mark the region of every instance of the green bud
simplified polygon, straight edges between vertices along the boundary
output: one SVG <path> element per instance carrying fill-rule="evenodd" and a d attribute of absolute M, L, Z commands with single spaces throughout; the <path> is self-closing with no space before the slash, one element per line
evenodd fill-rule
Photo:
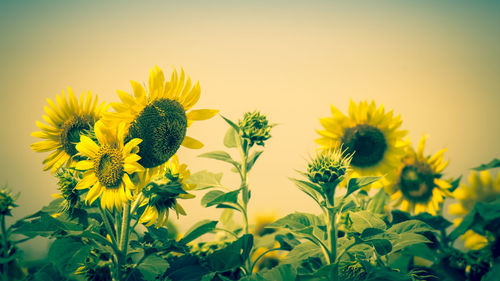
<path fill-rule="evenodd" d="M 270 132 L 273 125 L 270 125 L 265 115 L 261 114 L 257 111 L 245 113 L 243 119 L 239 121 L 240 133 L 241 137 L 248 140 L 250 147 L 255 144 L 263 146 L 265 141 L 271 137 Z"/>
<path fill-rule="evenodd" d="M 79 203 L 80 199 L 78 190 L 75 188 L 77 184 L 79 179 L 74 170 L 62 168 L 56 175 L 59 179 L 58 183 L 60 192 L 65 201 L 65 206 L 63 207 L 64 211 L 69 211 L 70 214 Z"/>
<path fill-rule="evenodd" d="M 11 210 L 15 207 L 17 207 L 16 203 L 15 205 L 15 200 L 17 200 L 18 194 L 17 195 L 13 195 L 11 191 L 7 190 L 6 188 L 2 188 L 1 190 L 0 188 L 0 215 L 7 216 L 5 215 L 11 216 Z"/>
<path fill-rule="evenodd" d="M 310 181 L 317 184 L 321 184 L 332 183 L 342 178 L 346 173 L 348 171 L 350 162 L 352 158 L 352 155 L 343 153 L 340 147 L 332 151 L 331 150 L 317 154 L 315 158 L 308 164 L 307 175 Z"/>

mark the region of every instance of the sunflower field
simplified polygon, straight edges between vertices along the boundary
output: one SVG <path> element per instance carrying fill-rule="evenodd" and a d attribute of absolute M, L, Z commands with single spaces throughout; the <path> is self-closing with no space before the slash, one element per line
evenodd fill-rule
<path fill-rule="evenodd" d="M 120 103 L 99 102 L 98 97 L 89 92 L 76 96 L 70 88 L 53 99 L 47 99 L 43 121 L 35 121 L 39 131 L 31 133 L 36 140 L 31 145 L 32 151 L 45 153 L 44 170 L 56 177 L 59 192 L 50 204 L 7 227 L 5 218 L 14 212 L 19 194 L 14 194 L 6 187 L 0 190 L 1 245 L 0 270 L 2 280 L 115 280 L 225 281 L 234 280 L 258 281 L 325 280 L 500 280 L 500 174 L 492 174 L 500 164 L 500 159 L 486 159 L 485 164 L 472 168 L 468 175 L 452 178 L 445 175 L 448 162 L 445 149 L 433 152 L 426 151 L 426 135 L 416 144 L 410 143 L 400 116 L 373 101 L 350 102 L 347 114 L 331 104 L 331 115 L 319 119 L 315 153 L 303 163 L 303 169 L 290 179 L 309 201 L 317 206 L 315 213 L 294 212 L 286 215 L 262 214 L 254 221 L 249 221 L 249 203 L 252 199 L 251 171 L 263 153 L 275 127 L 280 127 L 258 111 L 244 112 L 239 120 L 230 120 L 217 110 L 196 108 L 202 89 L 182 69 L 167 75 L 158 66 L 150 70 L 148 83 L 131 81 L 131 92 L 117 90 Z M 178 150 L 203 148 L 202 142 L 188 135 L 192 123 L 220 117 L 227 123 L 227 133 L 223 136 L 208 134 L 202 138 L 219 138 L 227 149 L 202 153 L 200 157 L 225 162 L 239 181 L 228 187 L 220 182 L 223 174 L 210 168 L 194 172 L 177 154 Z M 220 209 L 219 220 L 201 218 L 184 233 L 177 229 L 177 219 L 190 214 L 181 201 L 197 197 L 203 207 Z M 25 263 L 18 245 L 36 237 L 51 239 L 47 260 L 37 264 Z"/>

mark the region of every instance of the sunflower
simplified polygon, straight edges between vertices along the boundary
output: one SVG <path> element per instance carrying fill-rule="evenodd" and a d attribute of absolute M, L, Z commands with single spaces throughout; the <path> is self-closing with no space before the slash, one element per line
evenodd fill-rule
<path fill-rule="evenodd" d="M 96 122 L 101 116 L 106 109 L 103 102 L 98 105 L 97 96 L 93 99 L 90 90 L 86 95 L 82 93 L 78 101 L 70 87 L 68 89 L 68 97 L 66 98 L 65 92 L 56 96 L 56 103 L 49 99 L 47 99 L 48 106 L 44 107 L 46 113 L 43 117 L 47 124 L 37 121 L 36 124 L 42 131 L 33 132 L 31 135 L 45 140 L 34 143 L 30 146 L 34 151 L 41 152 L 53 151 L 43 162 L 45 165 L 44 170 L 50 170 L 54 174 L 62 166 L 67 163 L 71 164 L 75 162 L 73 158 L 77 152 L 75 145 L 80 139 L 80 134 L 87 130 L 91 130 Z"/>
<path fill-rule="evenodd" d="M 449 209 L 449 213 L 460 217 L 454 220 L 454 224 L 458 225 L 461 223 L 463 216 L 467 215 L 473 208 L 476 202 L 492 202 L 500 196 L 500 172 L 497 174 L 496 179 L 493 179 L 489 171 L 482 171 L 478 173 L 473 171 L 469 175 L 468 180 L 468 184 L 461 184 L 453 193 L 454 197 L 459 201 L 456 203 L 450 204 Z M 469 229 L 462 237 L 465 241 L 465 246 L 470 249 L 477 250 L 482 248 L 488 244 L 488 240 L 483 236 Z"/>
<path fill-rule="evenodd" d="M 129 201 L 132 197 L 131 191 L 135 189 L 135 185 L 131 181 L 130 176 L 136 172 L 141 172 L 145 170 L 137 161 L 141 158 L 137 154 L 137 149 L 142 140 L 135 138 L 124 144 L 125 130 L 125 123 L 121 123 L 117 128 L 105 126 L 102 121 L 97 121 L 94 127 L 95 135 L 99 143 L 98 145 L 89 137 L 82 135 L 81 140 L 76 146 L 77 151 L 89 159 L 80 161 L 76 165 L 76 169 L 83 172 L 83 177 L 74 188 L 78 190 L 90 188 L 85 200 L 91 204 L 100 197 L 101 207 L 111 210 L 114 208 L 120 209 L 124 203 Z"/>
<path fill-rule="evenodd" d="M 194 121 L 205 120 L 214 116 L 219 110 L 203 109 L 189 111 L 196 103 L 200 97 L 200 87 L 198 81 L 193 87 L 189 77 L 181 70 L 180 78 L 176 70 L 172 73 L 170 81 L 166 82 L 163 71 L 156 67 L 150 71 L 148 92 L 139 82 L 131 81 L 134 97 L 125 92 L 119 90 L 118 95 L 123 103 L 111 103 L 116 112 L 107 114 L 104 120 L 109 124 L 123 121 L 127 123 L 127 139 L 138 138 L 144 140 L 139 146 L 140 164 L 147 168 L 154 168 L 160 166 L 172 157 L 181 145 L 194 149 L 202 148 L 203 144 L 197 140 L 186 135 L 186 130 Z"/>
<path fill-rule="evenodd" d="M 316 130 L 321 137 L 315 141 L 324 149 L 329 150 L 336 147 L 339 142 L 346 149 L 346 153 L 353 154 L 351 163 L 352 173 L 352 177 L 371 176 L 378 176 L 388 174 L 396 169 L 404 155 L 407 144 L 403 139 L 407 132 L 406 130 L 398 130 L 402 123 L 400 116 L 393 117 L 393 110 L 386 113 L 383 106 L 377 107 L 373 100 L 369 105 L 366 101 L 355 104 L 351 99 L 348 111 L 349 113 L 348 117 L 342 113 L 335 106 L 331 106 L 332 117 L 325 117 L 320 119 L 321 124 L 325 130 Z"/>
<path fill-rule="evenodd" d="M 164 226 L 167 222 L 170 209 L 175 210 L 177 217 L 179 214 L 186 215 L 186 213 L 182 207 L 177 201 L 178 198 L 187 199 L 192 198 L 195 196 L 186 192 L 195 188 L 195 185 L 186 183 L 186 181 L 190 176 L 190 172 L 187 168 L 187 164 L 180 164 L 177 156 L 175 154 L 164 166 L 163 175 L 154 179 L 155 174 L 150 176 L 155 180 L 148 184 L 143 190 L 145 197 L 145 199 L 141 205 L 147 205 L 139 220 L 139 223 L 143 223 L 147 226 L 154 224 L 158 228 Z M 149 183 L 149 178 L 144 181 Z"/>
<path fill-rule="evenodd" d="M 393 185 L 390 189 L 391 196 L 391 200 L 396 201 L 395 206 L 401 205 L 401 210 L 418 214 L 426 211 L 433 215 L 437 212 L 444 197 L 453 197 L 448 189 L 451 187 L 450 183 L 441 179 L 443 169 L 448 165 L 448 161 L 443 161 L 443 155 L 446 149 L 442 149 L 430 157 L 425 157 L 423 153 L 426 139 L 425 134 L 419 141 L 417 152 L 409 148 L 406 156 L 403 160 L 393 181 Z"/>

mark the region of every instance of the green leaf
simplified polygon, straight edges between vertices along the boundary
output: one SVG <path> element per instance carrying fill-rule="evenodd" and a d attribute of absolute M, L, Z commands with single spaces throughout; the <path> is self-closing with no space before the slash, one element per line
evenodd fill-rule
<path fill-rule="evenodd" d="M 287 234 L 278 234 L 275 236 L 275 240 L 279 243 L 281 249 L 287 250 L 290 251 L 301 243 L 298 239 L 295 238 L 293 234 L 289 233 L 285 233 Z"/>
<path fill-rule="evenodd" d="M 369 242 L 375 249 L 378 254 L 383 256 L 391 252 L 392 250 L 392 246 L 391 242 L 387 239 L 372 239 L 374 240 L 370 240 Z"/>
<path fill-rule="evenodd" d="M 284 217 L 274 222 L 267 226 L 269 228 L 287 228 L 294 232 L 299 232 L 299 233 L 305 229 L 308 229 L 314 227 L 320 226 L 322 223 L 321 219 L 317 216 L 312 214 L 305 213 L 295 212 Z"/>
<path fill-rule="evenodd" d="M 238 169 L 240 168 L 240 164 L 234 160 L 232 158 L 227 152 L 223 151 L 214 151 L 210 152 L 199 155 L 199 157 L 214 159 L 229 163 L 231 164 Z"/>
<path fill-rule="evenodd" d="M 226 271 L 242 266 L 248 258 L 253 245 L 253 236 L 250 234 L 246 234 L 241 237 L 224 248 L 220 250 L 215 251 L 211 254 L 206 257 L 206 261 L 211 270 L 214 271 L 221 272 Z"/>
<path fill-rule="evenodd" d="M 350 218 L 352 222 L 352 226 L 351 226 L 354 231 L 361 233 L 367 228 L 376 228 L 384 230 L 386 229 L 386 225 L 384 221 L 369 211 L 364 210 L 362 211 L 349 213 L 349 218 Z"/>
<path fill-rule="evenodd" d="M 145 258 L 145 259 L 138 267 L 139 270 L 145 279 L 146 280 L 155 280 L 159 275 L 164 273 L 167 269 L 169 265 L 166 260 L 154 254 L 153 254 Z"/>
<path fill-rule="evenodd" d="M 250 276 L 248 276 L 239 280 L 246 281 L 270 281 L 268 280 L 277 281 L 286 281 L 295 280 L 297 272 L 296 269 L 289 264 L 285 264 L 277 266 L 270 270 L 265 271 L 261 273 L 256 273 Z"/>
<path fill-rule="evenodd" d="M 196 184 L 195 190 L 202 190 L 215 187 L 223 187 L 221 183 L 221 178 L 222 180 L 223 173 L 213 173 L 206 170 L 202 170 L 193 174 L 188 178 L 186 182 L 189 184 Z"/>
<path fill-rule="evenodd" d="M 189 229 L 181 240 L 182 243 L 186 243 L 186 244 L 192 241 L 205 234 L 214 230 L 218 222 L 216 221 L 207 220 L 203 220 L 198 222 Z"/>
<path fill-rule="evenodd" d="M 461 180 L 462 176 L 460 176 L 454 180 L 452 180 L 450 184 L 451 184 L 451 187 L 447 190 L 450 192 L 452 192 L 458 188 Z"/>
<path fill-rule="evenodd" d="M 291 182 L 292 180 L 298 188 L 309 196 L 319 204 L 321 205 L 322 191 L 321 187 L 316 185 L 316 184 L 305 181 L 299 180 L 292 178 L 290 178 Z"/>
<path fill-rule="evenodd" d="M 334 277 L 331 276 L 331 272 L 337 267 L 338 267 L 338 264 L 331 264 L 323 266 L 316 271 L 314 273 L 305 275 L 298 275 L 296 280 L 299 281 L 338 281 L 338 279 Z"/>
<path fill-rule="evenodd" d="M 384 188 L 381 188 L 373 197 L 369 203 L 367 209 L 369 211 L 375 214 L 384 214 L 385 212 L 384 208 L 388 203 L 390 200 L 390 196 L 385 192 Z"/>
<path fill-rule="evenodd" d="M 361 239 L 366 241 L 367 240 L 374 236 L 378 235 L 379 234 L 384 233 L 384 230 L 377 228 L 365 228 L 361 234 L 360 237 Z"/>
<path fill-rule="evenodd" d="M 66 231 L 81 231 L 84 229 L 77 223 L 72 221 L 64 220 L 57 219 L 44 213 L 41 213 L 41 216 L 30 221 L 24 221 L 17 224 L 14 233 L 18 234 L 22 234 L 29 237 L 41 236 L 46 237 L 61 234 Z"/>
<path fill-rule="evenodd" d="M 236 131 L 233 127 L 230 127 L 227 131 L 224 137 L 223 144 L 228 148 L 236 148 L 239 141 L 238 139 L 239 137 Z"/>
<path fill-rule="evenodd" d="M 410 245 L 421 243 L 426 243 L 431 242 L 424 236 L 419 234 L 413 233 L 400 233 L 396 239 L 391 238 L 392 246 L 392 251 L 397 251 L 402 249 Z"/>
<path fill-rule="evenodd" d="M 74 273 L 77 268 L 85 264 L 86 257 L 88 256 L 91 250 L 90 245 L 85 245 L 81 242 L 74 239 L 68 238 L 63 238 L 61 239 L 56 239 L 50 248 L 48 254 L 48 258 L 56 267 L 62 274 L 67 275 Z"/>
<path fill-rule="evenodd" d="M 260 156 L 263 152 L 264 151 L 256 151 L 248 158 L 247 163 L 247 171 L 250 171 L 256 161 Z"/>
<path fill-rule="evenodd" d="M 235 123 L 221 115 L 220 116 L 235 130 L 237 131 L 235 132 L 239 132 L 240 130 L 239 126 L 235 124 Z"/>
<path fill-rule="evenodd" d="M 362 177 L 360 178 L 353 178 L 349 180 L 347 188 L 347 192 L 345 196 L 343 197 L 345 198 L 354 192 L 361 188 L 377 181 L 382 177 Z"/>
<path fill-rule="evenodd" d="M 479 166 L 472 168 L 473 170 L 480 171 L 495 168 L 500 167 L 500 159 L 496 158 L 494 159 L 488 163 L 479 165 Z"/>
<path fill-rule="evenodd" d="M 207 207 L 207 204 L 215 199 L 220 196 L 224 194 L 224 192 L 219 190 L 214 190 L 207 192 L 202 198 L 200 202 L 202 206 Z"/>
<path fill-rule="evenodd" d="M 436 216 L 432 215 L 428 213 L 421 213 L 413 217 L 413 219 L 419 220 L 424 222 L 430 226 L 435 229 L 442 230 L 446 229 L 447 228 L 452 225 L 452 223 L 443 217 L 438 215 Z"/>
<path fill-rule="evenodd" d="M 208 207 L 224 203 L 229 203 L 236 204 L 237 202 L 238 195 L 241 190 L 242 189 L 237 190 L 225 193 L 221 191 L 211 191 L 205 195 L 202 199 L 202 204 L 206 207 Z"/>
<path fill-rule="evenodd" d="M 410 220 L 395 224 L 388 229 L 388 232 L 399 233 L 397 234 L 406 233 L 412 233 L 429 231 L 433 231 L 434 229 L 429 226 L 425 223 L 419 220 Z"/>
<path fill-rule="evenodd" d="M 321 257 L 322 255 L 322 251 L 320 247 L 314 243 L 309 241 L 306 241 L 294 247 L 287 255 L 284 261 L 286 263 L 292 264 L 299 263 L 306 259 L 310 257 Z"/>

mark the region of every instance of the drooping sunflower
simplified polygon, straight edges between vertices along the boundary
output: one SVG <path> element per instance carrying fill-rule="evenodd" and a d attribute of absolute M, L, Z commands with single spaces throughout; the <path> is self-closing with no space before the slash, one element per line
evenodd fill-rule
<path fill-rule="evenodd" d="M 453 193 L 454 197 L 459 201 L 456 203 L 450 204 L 449 209 L 449 213 L 460 217 L 454 220 L 454 225 L 459 225 L 462 221 L 463 217 L 469 213 L 473 208 L 476 202 L 491 202 L 497 199 L 500 195 L 500 171 L 494 180 L 489 171 L 482 171 L 478 173 L 473 171 L 469 175 L 468 180 L 468 184 L 461 184 Z M 465 246 L 470 249 L 474 250 L 478 250 L 489 244 L 487 238 L 477 233 L 472 230 L 468 230 L 462 237 L 465 241 Z"/>
<path fill-rule="evenodd" d="M 449 190 L 451 183 L 441 179 L 441 173 L 448 164 L 449 161 L 443 161 L 443 155 L 446 149 L 441 149 L 431 157 L 423 156 L 426 138 L 425 135 L 420 139 L 416 153 L 412 148 L 407 148 L 407 153 L 400 166 L 397 173 L 392 180 L 393 183 L 389 190 L 391 194 L 391 200 L 395 201 L 395 206 L 401 206 L 401 210 L 417 214 L 427 212 L 435 216 L 440 207 L 440 203 L 444 201 L 444 197 L 453 197 Z"/>
<path fill-rule="evenodd" d="M 143 189 L 145 199 L 141 205 L 147 205 L 138 222 L 149 226 L 154 224 L 158 228 L 164 226 L 167 222 L 170 210 L 174 210 L 178 216 L 179 214 L 186 215 L 186 213 L 177 200 L 178 199 L 187 199 L 195 197 L 187 192 L 187 191 L 194 189 L 196 185 L 185 182 L 190 176 L 190 172 L 187 168 L 187 164 L 180 164 L 177 156 L 175 155 L 164 165 L 161 166 L 165 168 L 162 173 L 159 173 L 159 177 L 153 178 L 153 181 Z M 147 178 L 145 182 L 149 182 Z M 153 177 L 156 175 L 150 175 Z"/>
<path fill-rule="evenodd" d="M 186 130 L 194 121 L 205 120 L 210 118 L 217 114 L 218 110 L 202 109 L 189 111 L 197 102 L 200 97 L 200 87 L 197 81 L 193 87 L 190 78 L 181 70 L 180 77 L 175 69 L 172 73 L 170 81 L 165 81 L 164 72 L 160 68 L 156 67 L 150 71 L 149 80 L 149 86 L 147 90 L 138 82 L 131 81 L 134 97 L 125 92 L 119 90 L 118 95 L 123 103 L 110 103 L 116 112 L 107 114 L 104 121 L 109 124 L 126 121 L 127 139 L 138 138 L 144 140 L 139 146 L 140 164 L 147 168 L 154 168 L 163 164 L 173 156 L 181 145 L 195 149 L 201 148 L 203 144 L 197 140 L 186 135 Z"/>
<path fill-rule="evenodd" d="M 62 95 L 56 95 L 56 104 L 51 99 L 47 99 L 48 106 L 44 107 L 46 114 L 43 118 L 47 124 L 37 121 L 36 124 L 42 131 L 33 132 L 31 135 L 45 140 L 34 143 L 30 146 L 34 151 L 41 152 L 53 151 L 43 162 L 45 165 L 44 170 L 50 170 L 54 174 L 62 166 L 67 163 L 70 164 L 76 161 L 72 158 L 77 152 L 75 145 L 80 139 L 80 134 L 87 130 L 91 130 L 96 122 L 100 119 L 106 108 L 104 103 L 98 104 L 98 99 L 96 95 L 93 99 L 90 91 L 81 94 L 78 101 L 70 87 L 68 89 L 68 98 L 63 90 Z"/>
<path fill-rule="evenodd" d="M 377 107 L 373 100 L 369 105 L 367 101 L 356 104 L 351 100 L 349 105 L 348 116 L 345 115 L 338 109 L 332 105 L 331 108 L 332 117 L 325 117 L 320 119 L 320 123 L 324 128 L 324 130 L 316 130 L 321 137 L 315 141 L 324 149 L 329 150 L 336 147 L 339 142 L 346 149 L 346 153 L 353 154 L 351 163 L 352 173 L 352 177 L 369 176 L 380 176 L 388 174 L 396 169 L 404 155 L 407 144 L 403 139 L 407 131 L 398 129 L 402 123 L 401 116 L 394 116 L 392 110 L 386 113 L 383 106 Z"/>
<path fill-rule="evenodd" d="M 88 159 L 80 161 L 76 164 L 76 169 L 83 172 L 83 177 L 74 188 L 78 190 L 89 189 L 85 201 L 91 204 L 100 197 L 100 201 L 101 207 L 111 210 L 115 208 L 119 209 L 132 198 L 132 191 L 136 188 L 129 177 L 137 172 L 143 172 L 144 168 L 138 163 L 141 157 L 137 155 L 138 147 L 142 140 L 135 138 L 124 144 L 125 132 L 126 123 L 121 123 L 117 127 L 107 127 L 102 121 L 98 121 L 94 126 L 95 135 L 98 141 L 98 145 L 89 137 L 82 135 L 81 140 L 76 146 L 77 151 Z"/>

